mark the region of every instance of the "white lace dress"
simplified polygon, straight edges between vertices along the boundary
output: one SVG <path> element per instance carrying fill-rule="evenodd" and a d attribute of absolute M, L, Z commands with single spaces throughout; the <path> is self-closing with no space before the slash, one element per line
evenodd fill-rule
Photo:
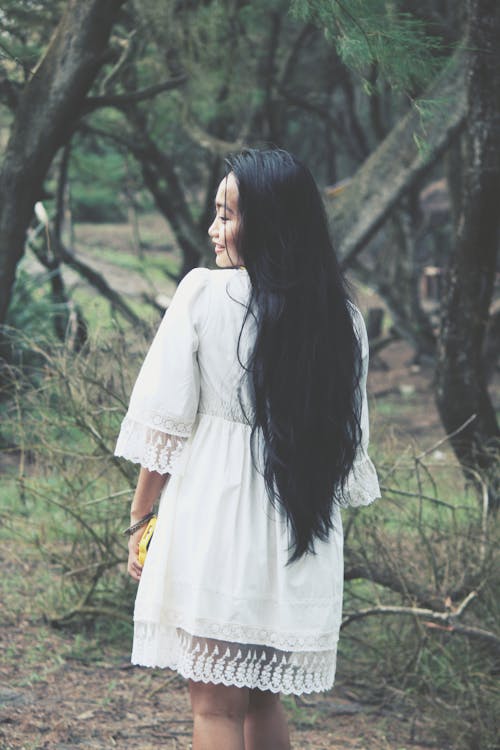
<path fill-rule="evenodd" d="M 250 287 L 247 271 L 194 269 L 183 279 L 161 324 L 139 374 L 117 443 L 116 453 L 147 468 L 171 475 L 160 500 L 158 520 L 137 592 L 132 663 L 148 666 L 169 667 L 194 680 L 298 694 L 329 689 L 334 680 L 343 591 L 343 540 L 340 513 L 336 513 L 329 541 L 316 543 L 316 553 L 287 566 L 289 542 L 284 518 L 269 502 L 261 475 L 254 468 L 250 451 L 250 428 L 239 405 L 237 391 L 242 372 L 236 356 L 236 346 Z M 346 505 L 366 505 L 380 495 L 376 473 L 367 453 L 368 421 L 365 389 L 368 351 L 364 322 L 355 307 L 352 313 L 363 351 L 363 439 L 345 498 Z M 243 361 L 252 344 L 252 329 L 246 325 L 240 348 Z"/>

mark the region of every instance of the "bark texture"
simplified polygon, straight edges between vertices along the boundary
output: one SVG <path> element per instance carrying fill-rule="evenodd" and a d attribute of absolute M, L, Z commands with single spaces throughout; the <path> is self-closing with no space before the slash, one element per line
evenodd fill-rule
<path fill-rule="evenodd" d="M 41 193 L 44 179 L 57 151 L 68 139 L 80 114 L 86 95 L 104 61 L 104 56 L 113 23 L 124 0 L 69 0 L 62 18 L 43 57 L 19 97 L 14 121 L 0 172 L 0 325 L 4 322 L 10 300 L 17 265 L 24 251 L 26 231 L 31 219 L 34 205 Z"/>
<path fill-rule="evenodd" d="M 332 227 L 332 235 L 344 266 L 349 266 L 385 221 L 391 211 L 402 197 L 437 160 L 463 125 L 466 112 L 466 100 L 464 78 L 464 52 L 458 51 L 426 93 L 421 97 L 422 105 L 417 105 L 396 125 L 385 139 L 368 158 L 345 189 L 333 200 L 329 211 Z"/>
<path fill-rule="evenodd" d="M 451 258 L 442 310 L 441 328 L 438 347 L 437 388 L 437 403 L 446 432 L 454 431 L 472 415 L 477 415 L 469 426 L 452 439 L 454 449 L 463 466 L 474 469 L 490 480 L 491 503 L 497 507 L 500 501 L 498 490 L 498 475 L 495 481 L 500 433 L 492 404 L 487 391 L 482 352 L 492 295 L 500 227 L 498 200 L 500 193 L 500 58 L 498 54 L 498 40 L 500 36 L 500 4 L 495 0 L 468 0 L 467 91 L 466 147 L 462 194 L 455 232 L 455 247 Z"/>

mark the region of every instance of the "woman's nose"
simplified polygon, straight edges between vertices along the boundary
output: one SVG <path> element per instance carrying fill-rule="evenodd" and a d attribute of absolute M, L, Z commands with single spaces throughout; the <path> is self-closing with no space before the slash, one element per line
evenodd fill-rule
<path fill-rule="evenodd" d="M 214 220 L 210 226 L 209 225 L 208 232 L 209 236 L 212 237 L 217 233 L 216 225 L 217 221 L 217 219 L 214 219 Z"/>

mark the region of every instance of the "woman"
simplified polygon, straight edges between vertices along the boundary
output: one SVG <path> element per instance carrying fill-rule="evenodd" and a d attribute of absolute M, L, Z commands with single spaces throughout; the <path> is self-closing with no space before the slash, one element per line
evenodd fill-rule
<path fill-rule="evenodd" d="M 229 171 L 217 190 L 215 219 L 209 230 L 219 270 L 193 269 L 180 284 L 141 369 L 115 452 L 142 465 L 132 507 L 128 571 L 140 583 L 136 600 L 133 663 L 172 668 L 188 678 L 194 719 L 193 750 L 279 750 L 291 747 L 279 694 L 327 690 L 333 685 L 341 609 L 343 579 L 341 505 L 366 505 L 379 496 L 377 477 L 368 455 L 368 416 L 366 403 L 367 337 L 361 315 L 351 303 L 330 240 L 322 200 L 309 170 L 284 150 L 246 150 L 228 161 Z M 138 543 L 147 516 L 161 492 L 157 526 L 143 569 L 137 559 Z"/>

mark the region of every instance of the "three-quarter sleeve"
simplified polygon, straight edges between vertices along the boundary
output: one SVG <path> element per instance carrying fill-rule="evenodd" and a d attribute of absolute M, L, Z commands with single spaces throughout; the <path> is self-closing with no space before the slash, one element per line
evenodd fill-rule
<path fill-rule="evenodd" d="M 194 425 L 198 408 L 200 387 L 200 376 L 197 355 L 200 331 L 208 314 L 208 269 L 197 268 L 188 273 L 180 283 L 160 325 L 144 361 L 133 389 L 127 413 L 122 423 L 114 455 L 126 458 L 150 470 L 162 473 L 178 473 L 185 445 Z"/>
<path fill-rule="evenodd" d="M 349 475 L 343 494 L 344 505 L 354 507 L 368 505 L 381 496 L 376 469 L 368 454 L 369 436 L 369 418 L 366 386 L 368 369 L 369 351 L 368 337 L 364 321 L 360 312 L 353 305 L 353 323 L 360 343 L 361 353 L 361 369 L 359 387 L 359 397 L 361 401 L 360 423 L 361 429 L 361 439 L 352 469 Z"/>

